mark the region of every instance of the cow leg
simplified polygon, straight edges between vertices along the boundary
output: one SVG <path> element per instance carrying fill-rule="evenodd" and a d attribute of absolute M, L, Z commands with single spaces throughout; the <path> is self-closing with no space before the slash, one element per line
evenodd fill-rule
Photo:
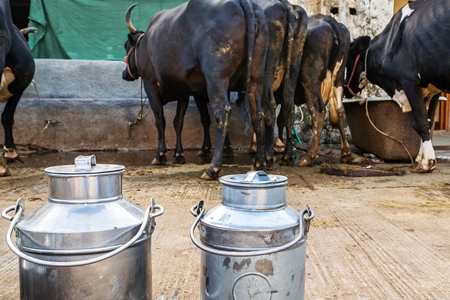
<path fill-rule="evenodd" d="M 274 149 L 275 153 L 284 153 L 285 147 L 285 145 L 282 140 L 283 137 L 284 127 L 285 126 L 282 118 L 283 109 L 281 105 L 280 108 L 280 110 L 278 115 L 277 118 L 277 130 L 278 128 L 277 136 L 275 139 L 274 145 Z"/>
<path fill-rule="evenodd" d="M 208 96 L 213 113 L 216 125 L 216 130 L 215 147 L 210 167 L 202 174 L 201 179 L 214 180 L 218 179 L 219 173 L 222 169 L 223 159 L 223 149 L 228 129 L 231 112 L 231 107 L 228 98 L 228 83 L 229 82 L 212 77 L 212 78 L 207 77 L 207 86 Z"/>
<path fill-rule="evenodd" d="M 342 99 L 343 91 L 343 87 L 333 87 L 331 92 L 332 94 L 330 98 L 330 110 L 329 108 L 330 116 L 330 124 L 334 127 L 339 129 L 341 142 L 341 162 L 346 163 L 352 161 L 353 157 L 350 147 L 345 134 L 345 120 L 344 109 Z"/>
<path fill-rule="evenodd" d="M 199 96 L 194 96 L 195 102 L 200 115 L 202 127 L 203 127 L 203 143 L 201 148 L 197 155 L 202 157 L 205 156 L 209 156 L 211 153 L 211 145 L 212 147 L 210 133 L 209 131 L 211 122 L 209 113 L 207 105 L 208 101 L 207 97 Z"/>
<path fill-rule="evenodd" d="M 164 112 L 163 108 L 162 103 L 156 92 L 150 84 L 144 83 L 144 87 L 147 94 L 152 111 L 154 115 L 155 121 L 155 125 L 157 129 L 158 135 L 158 144 L 157 153 L 151 164 L 154 165 L 165 165 L 167 161 L 167 157 L 166 156 L 167 150 L 165 142 L 165 133 L 166 121 L 164 116 Z"/>
<path fill-rule="evenodd" d="M 295 108 L 293 101 L 293 95 L 289 95 L 289 98 L 283 99 L 284 103 L 282 104 L 282 108 L 280 112 L 279 118 L 283 120 L 282 128 L 286 128 L 286 133 L 285 146 L 283 155 L 282 160 L 284 164 L 292 165 L 294 157 L 293 144 L 293 136 L 292 125 L 294 124 Z"/>
<path fill-rule="evenodd" d="M 224 147 L 223 156 L 226 157 L 232 157 L 234 156 L 234 152 L 231 146 L 231 143 L 228 132 L 227 132 L 224 143 Z"/>
<path fill-rule="evenodd" d="M 173 159 L 173 163 L 178 164 L 184 164 L 185 162 L 184 151 L 182 145 L 182 133 L 184 118 L 188 106 L 189 100 L 189 96 L 181 97 L 178 101 L 177 106 L 176 115 L 173 121 L 173 125 L 176 133 L 176 147 L 174 153 Z"/>
<path fill-rule="evenodd" d="M 323 101 L 321 95 L 319 91 L 313 91 L 307 90 L 311 88 L 306 87 L 305 92 L 305 96 L 307 105 L 312 117 L 313 128 L 312 129 L 312 135 L 308 151 L 300 160 L 297 164 L 300 166 L 307 166 L 311 165 L 313 160 L 318 156 L 318 148 L 324 123 L 325 116 L 327 111 L 321 107 L 323 107 Z M 321 86 L 317 85 L 311 84 L 311 86 Z"/>
<path fill-rule="evenodd" d="M 439 98 L 441 94 L 440 93 L 435 95 L 431 98 L 428 108 L 428 118 L 429 124 L 431 129 L 434 129 L 436 117 L 436 113 L 439 102 Z M 432 134 L 431 137 L 432 139 Z"/>
<path fill-rule="evenodd" d="M 2 125 L 4 130 L 5 137 L 4 138 L 4 157 L 8 163 L 15 161 L 20 159 L 16 149 L 16 146 L 14 142 L 13 134 L 14 116 L 16 109 L 18 103 L 23 93 L 12 95 L 6 103 L 1 118 Z"/>
<path fill-rule="evenodd" d="M 2 162 L 0 165 L 0 177 L 4 177 L 9 176 L 11 175 L 5 161 L 3 159 Z"/>
<path fill-rule="evenodd" d="M 294 95 L 298 81 L 298 77 L 300 72 L 301 62 L 303 55 L 303 51 L 307 33 L 307 21 L 308 19 L 306 11 L 300 6 L 293 6 L 295 13 L 290 13 L 289 24 L 291 24 L 294 36 L 292 40 L 290 39 L 289 43 L 292 43 L 291 47 L 292 49 L 287 62 L 287 67 L 289 71 L 286 75 L 284 86 L 283 91 L 282 105 L 283 109 L 283 119 L 285 123 L 286 132 L 285 147 L 283 157 L 283 161 L 287 164 L 292 165 L 294 161 L 294 134 L 292 128 L 294 123 L 295 115 Z"/>
<path fill-rule="evenodd" d="M 420 86 L 413 84 L 405 83 L 407 84 L 402 84 L 402 86 L 411 106 L 415 122 L 413 127 L 422 138 L 422 143 L 418 155 L 415 160 L 417 164 L 414 171 L 421 173 L 432 172 L 436 165 L 436 159 L 434 150 L 432 145 L 430 123 L 428 120 L 428 115 L 424 101 L 424 97 Z"/>
<path fill-rule="evenodd" d="M 275 142 L 274 136 L 275 132 L 276 112 L 276 101 L 270 101 L 269 107 L 265 111 L 264 115 L 265 119 L 264 139 L 265 151 L 264 149 L 265 154 L 265 158 L 264 165 L 265 163 L 265 168 L 269 169 L 273 169 L 277 168 L 277 166 L 274 151 L 274 140 Z M 256 134 L 256 143 L 258 143 L 258 138 Z M 258 144 L 255 151 L 258 152 Z M 257 118 L 256 121 L 257 123 Z"/>

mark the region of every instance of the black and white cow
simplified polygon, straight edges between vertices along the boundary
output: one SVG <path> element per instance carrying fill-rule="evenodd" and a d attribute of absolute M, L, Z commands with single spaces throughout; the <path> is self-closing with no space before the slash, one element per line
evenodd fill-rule
<path fill-rule="evenodd" d="M 0 84 L 0 102 L 6 102 L 1 118 L 5 136 L 4 139 L 4 156 L 8 161 L 18 159 L 18 154 L 14 143 L 13 132 L 14 116 L 16 108 L 24 90 L 28 87 L 33 78 L 35 70 L 35 63 L 27 42 L 20 30 L 13 24 L 11 14 L 9 0 L 0 0 L 0 73 L 1 77 Z M 6 166 L 0 166 L 0 177 L 9 174 Z M 25 35 L 28 31 L 23 32 Z"/>
<path fill-rule="evenodd" d="M 130 32 L 125 44 L 127 68 L 123 71 L 122 78 L 131 81 L 141 77 L 153 112 L 158 133 L 158 146 L 156 163 L 165 164 L 167 151 L 164 137 L 165 123 L 163 106 L 170 101 L 184 101 L 179 111 L 182 116 L 189 96 L 208 97 L 214 114 L 214 119 L 217 126 L 215 150 L 211 165 L 201 177 L 205 179 L 217 179 L 222 166 L 223 147 L 229 124 L 231 109 L 228 97 L 229 89 L 240 84 L 244 87 L 251 112 L 251 121 L 258 138 L 258 150 L 253 167 L 258 170 L 264 166 L 264 156 L 262 144 L 263 115 L 261 103 L 264 66 L 267 48 L 267 24 L 262 9 L 248 0 L 221 0 L 215 1 L 191 0 L 172 9 L 158 12 L 152 18 L 146 32 L 135 29 L 130 20 L 130 13 L 134 5 L 129 8 L 126 15 L 126 22 Z"/>
<path fill-rule="evenodd" d="M 329 105 L 329 116 L 330 124 L 334 127 L 339 128 L 340 132 L 342 148 L 341 155 L 341 161 L 346 162 L 352 158 L 352 153 L 348 142 L 345 135 L 345 117 L 342 99 L 343 95 L 345 75 L 345 68 L 347 60 L 350 43 L 350 34 L 346 26 L 338 22 L 330 16 L 320 15 L 310 16 L 308 22 L 308 28 L 294 101 L 296 105 L 306 104 L 311 114 L 313 126 L 311 141 L 307 152 L 297 164 L 301 166 L 306 166 L 311 164 L 318 154 L 318 148 L 326 114 L 326 105 Z"/>
<path fill-rule="evenodd" d="M 432 172 L 436 165 L 436 160 L 432 142 L 432 132 L 431 127 L 434 122 L 436 107 L 441 92 L 450 92 L 450 18 L 450 0 L 418 0 L 406 5 L 394 15 L 383 31 L 372 40 L 366 36 L 357 38 L 351 45 L 347 67 L 347 74 L 345 95 L 349 98 L 356 95 L 368 82 L 378 85 L 391 97 L 401 105 L 403 112 L 412 111 L 415 122 L 414 128 L 422 138 L 422 144 L 416 160 L 416 172 Z"/>

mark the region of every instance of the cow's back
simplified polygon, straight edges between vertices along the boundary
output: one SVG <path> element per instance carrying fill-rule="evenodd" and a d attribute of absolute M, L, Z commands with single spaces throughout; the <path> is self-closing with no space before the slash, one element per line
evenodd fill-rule
<path fill-rule="evenodd" d="M 246 26 L 245 17 L 238 0 L 205 1 L 201 0 L 191 0 L 173 9 L 160 12 L 151 20 L 148 30 L 148 37 L 147 41 L 151 63 L 153 71 L 157 70 L 158 74 L 153 74 L 162 82 L 170 82 L 170 86 L 179 84 L 180 89 L 198 91 L 204 89 L 206 85 L 204 72 L 218 72 L 217 58 L 224 62 L 229 61 L 227 68 L 222 68 L 220 72 L 234 73 L 244 60 L 243 54 L 246 43 Z M 213 61 L 215 65 L 207 65 Z"/>
<path fill-rule="evenodd" d="M 382 55 L 381 63 L 386 73 L 399 73 L 399 76 L 405 74 L 405 71 L 413 69 L 415 73 L 419 73 L 424 86 L 430 83 L 443 90 L 449 90 L 448 81 L 448 70 L 450 70 L 450 1 L 446 0 L 437 0 L 429 1 L 420 0 L 406 5 L 397 12 L 388 25 L 381 34 L 374 38 L 373 44 L 369 50 L 381 51 Z"/>

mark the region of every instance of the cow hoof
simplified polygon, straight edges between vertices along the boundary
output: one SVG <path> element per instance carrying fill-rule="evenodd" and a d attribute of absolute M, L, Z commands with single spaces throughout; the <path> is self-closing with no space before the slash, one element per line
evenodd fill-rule
<path fill-rule="evenodd" d="M 234 157 L 234 152 L 232 148 L 230 147 L 226 147 L 225 149 L 224 147 L 223 153 L 223 157 Z"/>
<path fill-rule="evenodd" d="M 423 168 L 423 166 L 419 164 L 414 167 L 413 166 L 412 172 L 417 173 L 432 173 L 435 168 L 435 165 L 428 169 Z"/>
<path fill-rule="evenodd" d="M 210 156 L 211 152 L 210 148 L 206 148 L 202 147 L 197 154 L 197 156 L 202 157 L 206 156 Z"/>
<path fill-rule="evenodd" d="M 200 178 L 206 180 L 217 180 L 219 178 L 219 174 L 220 170 L 216 172 L 213 171 L 209 169 L 205 171 Z"/>
<path fill-rule="evenodd" d="M 211 178 L 205 171 L 201 176 L 200 178 L 204 180 L 213 180 L 213 178 Z"/>
<path fill-rule="evenodd" d="M 6 162 L 7 163 L 9 164 L 15 162 L 23 162 L 20 158 L 16 150 L 14 149 L 4 149 L 4 155 L 3 155 Z"/>
<path fill-rule="evenodd" d="M 277 145 L 275 145 L 274 148 L 274 152 L 278 154 L 280 154 L 284 153 L 285 149 L 284 144 L 283 146 Z"/>
<path fill-rule="evenodd" d="M 8 169 L 9 168 L 6 168 L 2 166 L 0 166 L 0 177 L 6 177 L 11 175 Z"/>
<path fill-rule="evenodd" d="M 293 166 L 294 164 L 294 157 L 292 156 L 283 156 L 281 160 L 281 163 L 284 165 Z"/>
<path fill-rule="evenodd" d="M 155 157 L 151 163 L 151 165 L 165 165 L 166 161 L 167 160 L 159 160 L 156 158 Z"/>
<path fill-rule="evenodd" d="M 273 161 L 266 162 L 266 166 L 265 169 L 269 170 L 273 170 L 278 169 L 278 165 L 276 161 L 275 160 L 271 160 Z"/>
<path fill-rule="evenodd" d="M 266 170 L 266 165 L 264 164 L 257 163 L 253 165 L 251 169 L 253 171 L 257 171 L 264 170 L 262 171 Z"/>
<path fill-rule="evenodd" d="M 24 161 L 19 157 L 21 156 L 18 156 L 14 158 L 4 157 L 6 163 L 8 164 L 17 163 L 15 162 L 19 163 L 22 163 L 23 165 Z"/>
<path fill-rule="evenodd" d="M 350 154 L 344 155 L 343 153 L 341 156 L 341 160 L 340 158 L 341 163 L 347 164 L 352 163 L 355 161 L 355 157 L 354 157 L 351 152 Z"/>
<path fill-rule="evenodd" d="M 173 163 L 176 164 L 185 164 L 186 162 L 185 158 L 183 154 L 178 154 L 180 155 L 175 155 L 173 158 Z"/>
<path fill-rule="evenodd" d="M 307 157 L 303 157 L 297 164 L 297 166 L 303 167 L 310 166 L 311 164 L 311 159 L 310 159 Z"/>

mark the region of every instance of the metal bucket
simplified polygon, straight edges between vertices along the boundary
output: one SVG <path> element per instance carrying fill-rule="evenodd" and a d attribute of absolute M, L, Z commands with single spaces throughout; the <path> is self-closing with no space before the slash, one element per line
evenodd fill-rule
<path fill-rule="evenodd" d="M 24 201 L 20 198 L 14 206 L 9 207 L 2 212 L 2 217 L 12 221 L 6 236 L 8 247 L 19 257 L 20 279 L 20 299 L 151 299 L 151 235 L 155 226 L 154 218 L 163 214 L 165 208 L 155 204 L 152 198 L 150 206 L 144 211 L 122 198 L 122 177 L 125 167 L 118 165 L 97 165 L 95 156 L 80 156 L 75 159 L 75 165 L 60 166 L 47 168 L 45 172 L 49 179 L 49 193 L 48 202 L 24 218 Z M 13 230 L 17 235 L 16 245 L 12 242 L 11 237 Z M 10 211 L 15 211 L 14 218 L 8 215 Z"/>
<path fill-rule="evenodd" d="M 261 171 L 253 171 L 246 174 L 225 176 L 220 179 L 222 186 L 222 203 L 207 213 L 203 201 L 191 208 L 191 213 L 197 217 L 190 231 L 191 241 L 202 250 L 201 258 L 200 293 L 202 299 L 228 300 L 293 299 L 299 300 L 304 298 L 306 247 L 307 234 L 310 222 L 314 217 L 314 212 L 307 207 L 301 214 L 287 205 L 285 201 L 287 178 L 283 176 L 269 175 Z M 199 229 L 200 241 L 194 236 L 197 225 Z"/>

